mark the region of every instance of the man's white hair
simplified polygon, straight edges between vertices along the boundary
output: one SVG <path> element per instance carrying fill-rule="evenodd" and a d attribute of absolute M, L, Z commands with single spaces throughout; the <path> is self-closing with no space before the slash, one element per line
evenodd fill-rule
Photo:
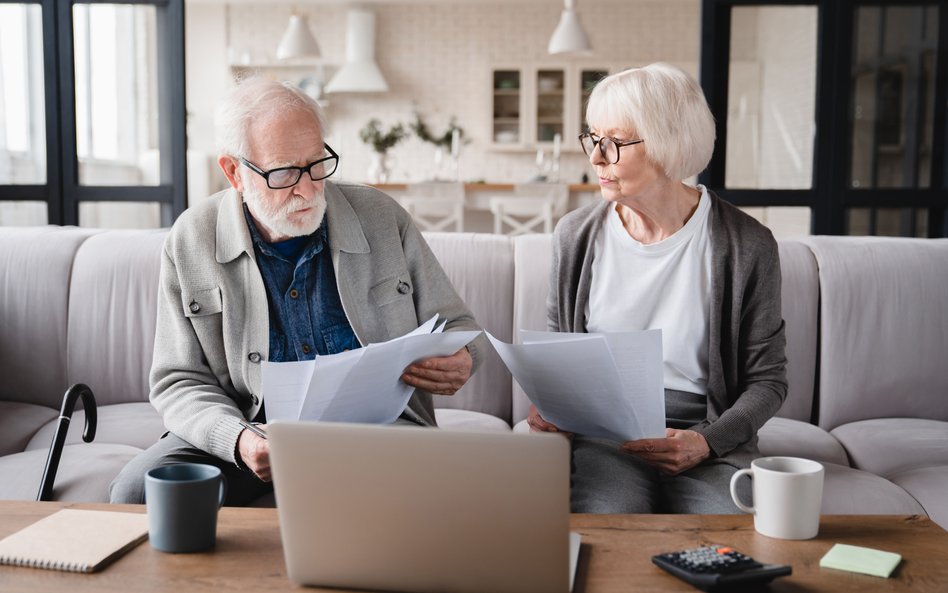
<path fill-rule="evenodd" d="M 299 109 L 312 112 L 317 121 L 323 137 L 328 133 L 325 117 L 321 108 L 316 101 L 292 84 L 276 81 L 260 75 L 254 75 L 239 81 L 236 86 L 230 91 L 215 112 L 215 125 L 217 145 L 220 153 L 237 157 L 249 158 L 248 131 L 251 122 Z"/>
<path fill-rule="evenodd" d="M 711 159 L 716 134 L 714 120 L 702 90 L 695 79 L 676 67 L 666 63 L 656 63 L 640 68 L 633 68 L 608 76 L 598 83 L 590 95 L 586 112 L 586 119 L 590 129 L 603 130 L 611 128 L 618 128 L 636 133 L 635 139 L 644 139 L 643 147 L 649 159 L 663 169 L 668 177 L 675 180 L 684 180 L 703 171 Z"/>

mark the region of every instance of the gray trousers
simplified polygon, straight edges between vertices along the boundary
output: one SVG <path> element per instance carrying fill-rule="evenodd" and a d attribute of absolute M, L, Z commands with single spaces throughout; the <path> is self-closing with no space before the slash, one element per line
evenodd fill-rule
<path fill-rule="evenodd" d="M 195 447 L 186 441 L 171 433 L 167 433 L 160 440 L 131 460 L 112 482 L 109 488 L 110 502 L 140 504 L 145 503 L 145 474 L 152 469 L 178 463 L 197 463 L 213 465 L 221 469 L 226 480 L 226 495 L 225 506 L 246 506 L 258 498 L 273 491 L 272 483 L 264 482 L 250 472 Z"/>
<path fill-rule="evenodd" d="M 273 492 L 272 482 L 264 482 L 251 472 L 210 454 L 169 432 L 164 435 L 160 440 L 131 460 L 112 482 L 109 487 L 110 503 L 121 503 L 141 504 L 145 502 L 145 493 L 144 482 L 146 473 L 152 469 L 178 463 L 199 463 L 212 465 L 221 469 L 227 482 L 225 506 L 246 506 L 261 497 Z M 404 416 L 395 420 L 393 426 L 419 426 L 418 422 Z"/>
<path fill-rule="evenodd" d="M 571 480 L 571 511 L 576 513 L 619 514 L 632 513 L 735 514 L 742 512 L 732 502 L 729 487 L 731 477 L 738 468 L 720 460 L 708 460 L 691 469 L 674 476 L 664 474 L 635 457 L 619 450 L 618 443 L 606 440 L 575 436 L 572 441 Z M 685 429 L 704 419 L 706 414 L 706 397 L 695 394 L 666 390 L 666 420 L 669 427 Z M 750 480 L 741 480 L 738 492 L 744 502 L 751 499 Z"/>

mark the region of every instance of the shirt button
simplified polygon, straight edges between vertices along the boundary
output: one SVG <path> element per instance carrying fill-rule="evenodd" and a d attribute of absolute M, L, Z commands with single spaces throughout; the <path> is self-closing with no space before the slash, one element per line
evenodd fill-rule
<path fill-rule="evenodd" d="M 189 305 L 189 309 L 192 313 L 196 313 L 200 311 L 201 308 L 200 305 L 195 301 L 193 299 Z"/>
<path fill-rule="evenodd" d="M 259 403 L 259 399 L 256 395 L 252 394 L 251 396 L 253 404 L 256 405 L 260 404 Z"/>
<path fill-rule="evenodd" d="M 307 344 L 305 342 L 302 346 L 302 351 L 303 349 L 304 354 L 306 354 L 310 353 L 311 347 Z"/>
<path fill-rule="evenodd" d="M 401 294 L 407 294 L 410 290 L 410 285 L 404 281 L 400 281 L 397 287 L 397 291 Z"/>
<path fill-rule="evenodd" d="M 292 299 L 294 299 L 298 298 L 299 294 L 297 290 L 295 289 L 291 289 L 289 293 L 289 294 Z"/>
<path fill-rule="evenodd" d="M 255 363 L 259 363 L 262 359 L 262 357 L 259 352 L 252 352 L 248 355 L 248 359 L 252 362 Z"/>

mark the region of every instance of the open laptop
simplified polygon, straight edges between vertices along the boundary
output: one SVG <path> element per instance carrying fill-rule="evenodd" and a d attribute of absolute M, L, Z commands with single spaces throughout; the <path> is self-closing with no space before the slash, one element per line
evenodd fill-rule
<path fill-rule="evenodd" d="M 564 593 L 571 590 L 580 537 L 569 533 L 569 443 L 560 435 L 457 432 L 417 427 L 360 425 L 335 423 L 277 423 L 268 426 L 273 477 L 288 575 L 291 581 L 305 585 L 428 593 L 441 592 L 464 593 Z"/>

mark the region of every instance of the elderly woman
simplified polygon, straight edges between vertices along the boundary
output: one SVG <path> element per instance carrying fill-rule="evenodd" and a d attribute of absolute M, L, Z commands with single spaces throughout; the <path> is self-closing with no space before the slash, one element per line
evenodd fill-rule
<path fill-rule="evenodd" d="M 572 435 L 571 509 L 576 513 L 738 513 L 729 494 L 730 476 L 757 456 L 757 431 L 777 411 L 787 394 L 784 324 L 781 317 L 780 272 L 777 244 L 768 229 L 701 186 L 694 187 L 682 182 L 703 170 L 711 158 L 715 134 L 713 118 L 698 83 L 684 72 L 668 64 L 654 64 L 608 76 L 597 85 L 590 97 L 586 114 L 589 131 L 579 137 L 599 180 L 603 201 L 569 213 L 558 224 L 553 237 L 554 256 L 547 319 L 552 331 L 597 333 L 662 328 L 666 423 L 666 437 L 618 443 Z M 532 431 L 559 431 L 532 408 L 528 420 Z"/>

